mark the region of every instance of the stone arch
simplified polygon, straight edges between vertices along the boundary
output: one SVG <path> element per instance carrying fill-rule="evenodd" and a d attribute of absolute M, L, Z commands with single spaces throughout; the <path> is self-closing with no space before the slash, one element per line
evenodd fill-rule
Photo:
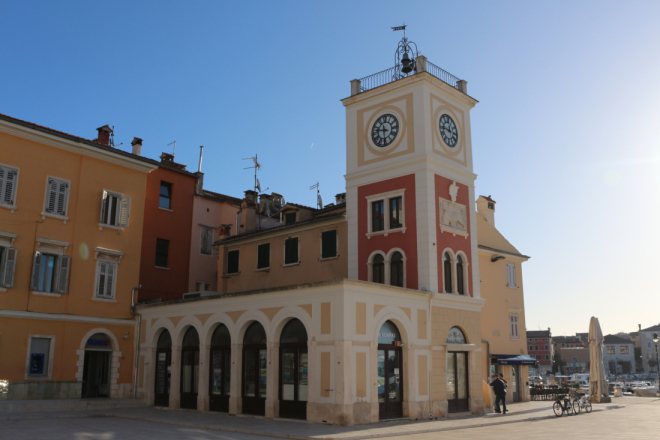
<path fill-rule="evenodd" d="M 367 280 L 370 282 L 373 282 L 373 272 L 372 268 L 374 259 L 377 255 L 381 255 L 385 261 L 384 266 L 385 266 L 385 270 L 387 270 L 387 254 L 383 251 L 379 250 L 375 250 L 369 255 L 366 265 L 367 263 L 368 269 L 368 276 Z M 387 284 L 387 280 L 385 278 L 385 284 Z"/>
<path fill-rule="evenodd" d="M 454 324 L 449 327 L 449 329 L 446 335 L 445 334 L 445 338 L 444 342 L 446 342 L 448 334 L 451 329 L 455 328 L 459 329 L 462 333 L 465 339 L 465 344 L 471 344 L 470 340 L 469 335 L 461 325 Z"/>
<path fill-rule="evenodd" d="M 174 344 L 175 327 L 169 319 L 165 318 L 159 318 L 152 326 L 151 337 L 146 339 L 151 342 L 149 346 L 154 348 L 157 346 L 158 340 L 163 330 L 168 330 Z"/>
<path fill-rule="evenodd" d="M 101 333 L 106 334 L 111 341 L 112 345 L 112 352 L 111 356 L 109 377 L 110 393 L 110 397 L 117 397 L 118 382 L 119 374 L 120 361 L 122 353 L 119 350 L 119 346 L 118 341 L 113 332 L 105 328 L 95 328 L 86 333 L 82 338 L 79 350 L 76 352 L 79 356 L 78 364 L 78 370 L 75 376 L 78 381 L 82 381 L 84 373 L 85 347 L 88 340 L 91 336 L 97 333 Z"/>
<path fill-rule="evenodd" d="M 232 341 L 236 340 L 236 343 L 243 344 L 243 339 L 246 331 L 250 324 L 255 321 L 260 323 L 263 327 L 266 334 L 267 338 L 271 335 L 271 325 L 267 316 L 261 310 L 250 310 L 241 315 L 241 316 L 237 321 L 234 327 L 234 332 L 232 335 Z M 269 339 L 267 339 L 268 342 L 273 342 Z"/>
<path fill-rule="evenodd" d="M 210 346 L 212 337 L 214 332 L 218 326 L 222 324 L 226 326 L 229 331 L 231 339 L 232 344 L 237 342 L 233 339 L 234 337 L 234 325 L 233 321 L 226 313 L 222 312 L 217 312 L 209 317 L 206 322 L 203 329 L 203 333 L 200 333 L 200 344 L 204 346 Z"/>
<path fill-rule="evenodd" d="M 273 319 L 271 332 L 273 333 L 267 334 L 270 341 L 279 342 L 281 333 L 285 325 L 292 319 L 297 319 L 303 323 L 307 332 L 308 340 L 311 340 L 313 332 L 312 319 L 305 311 L 298 306 L 288 306 L 277 312 Z"/>
<path fill-rule="evenodd" d="M 403 310 L 396 306 L 385 306 L 374 318 L 375 327 L 372 330 L 372 340 L 378 342 L 378 333 L 385 322 L 389 320 L 395 324 L 401 335 L 403 344 L 409 344 L 411 340 L 411 335 L 414 335 L 411 321 Z"/>
<path fill-rule="evenodd" d="M 203 331 L 203 327 L 200 320 L 196 316 L 192 316 L 188 315 L 181 320 L 176 327 L 175 334 L 171 334 L 172 338 L 172 345 L 174 346 L 181 347 L 185 333 L 189 327 L 194 327 L 196 330 L 200 339 L 201 344 L 202 335 L 204 335 Z"/>
<path fill-rule="evenodd" d="M 469 261 L 466 255 L 461 249 L 456 252 L 455 260 L 453 264 L 456 269 L 457 277 L 458 275 L 458 257 L 460 256 L 462 260 L 463 268 L 463 276 L 464 296 L 470 296 L 470 277 L 468 276 L 469 270 Z M 457 291 L 458 294 L 458 288 Z"/>

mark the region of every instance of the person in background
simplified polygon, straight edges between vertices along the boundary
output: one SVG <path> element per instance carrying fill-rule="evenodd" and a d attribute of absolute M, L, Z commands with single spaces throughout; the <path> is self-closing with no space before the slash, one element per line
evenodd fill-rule
<path fill-rule="evenodd" d="M 506 406 L 506 390 L 507 384 L 503 377 L 503 373 L 500 373 L 499 376 L 495 376 L 493 381 L 490 384 L 496 396 L 494 412 L 506 414 L 507 411 Z M 502 410 L 500 410 L 500 401 L 503 402 L 501 406 Z"/>

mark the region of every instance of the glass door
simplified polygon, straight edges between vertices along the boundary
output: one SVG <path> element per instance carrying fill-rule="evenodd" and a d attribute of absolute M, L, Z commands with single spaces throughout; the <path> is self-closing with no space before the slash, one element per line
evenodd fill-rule
<path fill-rule="evenodd" d="M 167 407 L 169 406 L 169 399 L 171 379 L 171 339 L 168 331 L 164 329 L 158 340 L 156 353 L 155 380 L 155 391 L 154 406 Z"/>
<path fill-rule="evenodd" d="M 197 409 L 198 386 L 199 372 L 199 340 L 197 331 L 191 326 L 184 335 L 181 354 L 180 408 L 191 409 Z"/>
<path fill-rule="evenodd" d="M 279 416 L 285 418 L 306 419 L 307 411 L 308 372 L 307 335 L 306 329 L 302 322 L 296 319 L 292 319 L 285 326 L 280 337 L 280 365 L 279 398 L 280 402 L 279 411 Z"/>
<path fill-rule="evenodd" d="M 511 366 L 511 384 L 512 396 L 513 402 L 518 402 L 519 400 L 518 384 L 519 380 L 518 373 L 518 366 Z"/>
<path fill-rule="evenodd" d="M 267 384 L 267 356 L 266 335 L 262 325 L 257 322 L 253 322 L 247 329 L 244 337 L 243 354 L 243 369 L 242 376 L 243 381 L 242 392 L 242 412 L 247 414 L 260 415 L 265 415 L 265 404 Z"/>
<path fill-rule="evenodd" d="M 393 346 L 387 346 L 379 344 L 377 354 L 378 368 L 378 387 L 379 419 L 385 419 L 398 418 L 402 417 L 403 382 L 402 355 L 401 348 Z"/>
<path fill-rule="evenodd" d="M 231 339 L 230 334 L 227 328 L 224 324 L 220 324 L 214 331 L 211 341 L 210 354 L 210 359 L 209 400 L 209 409 L 212 411 L 229 412 L 230 383 L 231 379 Z"/>
<path fill-rule="evenodd" d="M 447 352 L 446 380 L 446 388 L 449 412 L 463 412 L 469 410 L 468 376 L 467 352 Z"/>

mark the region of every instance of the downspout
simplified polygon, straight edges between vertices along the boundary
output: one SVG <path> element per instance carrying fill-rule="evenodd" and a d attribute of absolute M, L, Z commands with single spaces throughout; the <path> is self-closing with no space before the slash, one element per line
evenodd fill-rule
<path fill-rule="evenodd" d="M 428 383 L 429 388 L 428 392 L 429 396 L 429 420 L 433 420 L 434 416 L 433 411 L 432 390 L 432 386 L 433 380 L 432 373 L 433 369 L 431 367 L 431 371 L 429 373 L 429 378 Z M 432 291 L 429 291 L 429 326 L 432 326 L 432 301 L 434 294 Z M 430 362 L 432 365 L 432 351 L 430 354 L 431 356 Z M 432 328 L 430 328 L 429 331 L 432 332 Z"/>
<path fill-rule="evenodd" d="M 138 377 L 139 371 L 139 356 L 140 350 L 141 332 L 141 328 L 142 314 L 135 312 L 135 308 L 136 304 L 135 299 L 135 291 L 142 289 L 142 284 L 132 289 L 131 302 L 131 314 L 138 317 L 137 338 L 136 350 L 134 372 L 134 377 L 133 398 L 136 399 L 137 397 Z"/>

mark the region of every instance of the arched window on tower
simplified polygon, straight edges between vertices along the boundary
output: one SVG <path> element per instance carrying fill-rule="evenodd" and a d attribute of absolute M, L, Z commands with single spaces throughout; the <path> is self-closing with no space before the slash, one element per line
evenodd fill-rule
<path fill-rule="evenodd" d="M 384 258 L 380 253 L 374 256 L 372 263 L 372 281 L 375 283 L 379 283 L 384 284 L 385 280 L 384 268 Z"/>
<path fill-rule="evenodd" d="M 456 269 L 457 279 L 457 286 L 458 294 L 463 295 L 465 295 L 464 282 L 464 265 L 462 257 L 459 255 L 457 255 L 457 265 Z"/>
<path fill-rule="evenodd" d="M 450 255 L 447 251 L 444 255 L 444 261 L 443 265 L 444 269 L 444 277 L 445 293 L 453 293 L 452 286 L 452 276 L 451 259 Z"/>
<path fill-rule="evenodd" d="M 404 266 L 403 257 L 401 253 L 397 251 L 392 254 L 390 262 L 390 284 L 393 286 L 404 287 Z"/>

